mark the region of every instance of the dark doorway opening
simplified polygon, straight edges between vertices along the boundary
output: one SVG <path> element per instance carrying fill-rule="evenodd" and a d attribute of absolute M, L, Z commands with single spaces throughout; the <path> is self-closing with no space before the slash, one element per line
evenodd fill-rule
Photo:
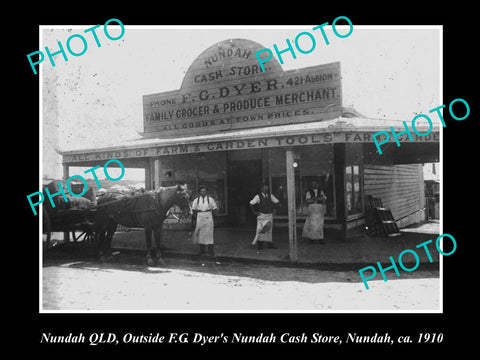
<path fill-rule="evenodd" d="M 236 226 L 255 227 L 256 223 L 256 218 L 250 209 L 249 202 L 259 190 L 262 180 L 262 160 L 252 159 L 250 160 L 232 160 L 228 162 L 228 187 L 227 191 L 228 201 L 228 223 L 232 226 Z"/>

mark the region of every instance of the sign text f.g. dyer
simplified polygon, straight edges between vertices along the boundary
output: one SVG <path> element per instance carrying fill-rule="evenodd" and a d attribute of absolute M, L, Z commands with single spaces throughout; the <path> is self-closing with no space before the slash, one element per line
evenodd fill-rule
<path fill-rule="evenodd" d="M 186 73 L 180 90 L 157 94 L 145 95 L 143 99 L 144 115 L 144 135 L 163 137 L 184 132 L 190 134 L 207 134 L 213 131 L 323 120 L 341 110 L 342 101 L 340 63 L 333 63 L 284 72 L 277 60 L 270 61 L 268 65 L 269 72 L 262 72 L 253 53 L 263 48 L 255 42 L 241 39 L 235 39 L 221 42 L 207 49 L 194 61 Z M 240 118 L 247 118 L 253 121 L 236 121 Z"/>

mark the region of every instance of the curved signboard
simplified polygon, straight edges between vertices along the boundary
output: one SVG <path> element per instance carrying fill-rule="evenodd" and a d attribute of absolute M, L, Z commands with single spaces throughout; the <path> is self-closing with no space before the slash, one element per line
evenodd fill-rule
<path fill-rule="evenodd" d="M 144 137 L 165 137 L 198 134 L 208 134 L 212 132 L 243 128 L 260 127 L 321 120 L 338 116 L 342 107 L 341 94 L 341 78 L 339 62 L 284 72 L 277 60 L 272 60 L 267 63 L 266 71 L 262 72 L 255 53 L 265 47 L 252 41 L 241 39 L 231 39 L 219 43 L 210 47 L 197 57 L 186 73 L 180 90 L 148 95 L 143 96 L 144 118 Z"/>

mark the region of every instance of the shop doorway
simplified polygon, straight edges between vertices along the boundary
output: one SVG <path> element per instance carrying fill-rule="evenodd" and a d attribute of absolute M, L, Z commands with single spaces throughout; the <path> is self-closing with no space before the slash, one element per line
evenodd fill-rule
<path fill-rule="evenodd" d="M 259 190 L 262 180 L 262 161 L 259 159 L 253 159 L 249 160 L 230 160 L 228 163 L 228 188 L 227 192 L 228 200 L 228 221 L 230 226 L 236 226 L 255 227 L 256 223 L 256 218 L 250 209 L 249 202 Z"/>

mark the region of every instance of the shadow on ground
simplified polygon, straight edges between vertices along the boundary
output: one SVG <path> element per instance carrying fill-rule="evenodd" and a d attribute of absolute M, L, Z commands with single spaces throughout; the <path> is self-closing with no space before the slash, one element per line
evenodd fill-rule
<path fill-rule="evenodd" d="M 244 277 L 266 281 L 288 281 L 310 283 L 335 282 L 357 283 L 362 281 L 359 275 L 358 270 L 368 265 L 360 263 L 299 264 L 293 264 L 286 262 L 271 262 L 267 261 L 257 262 L 248 259 L 228 258 L 218 257 L 219 263 L 193 255 L 181 255 L 174 253 L 164 252 L 165 267 L 158 266 L 150 267 L 146 264 L 144 253 L 140 251 L 124 250 L 116 251 L 113 260 L 107 263 L 101 261 L 97 258 L 95 249 L 87 246 L 69 245 L 54 247 L 44 254 L 43 267 L 59 266 L 96 271 L 129 271 L 142 272 L 150 275 L 174 271 L 184 271 L 184 276 L 194 276 L 190 272 L 232 277 Z M 386 273 L 389 280 L 397 280 L 427 278 L 439 278 L 438 263 L 422 263 L 415 271 L 409 272 L 400 271 L 401 276 L 396 278 L 393 269 Z M 379 272 L 376 279 L 381 279 Z"/>

